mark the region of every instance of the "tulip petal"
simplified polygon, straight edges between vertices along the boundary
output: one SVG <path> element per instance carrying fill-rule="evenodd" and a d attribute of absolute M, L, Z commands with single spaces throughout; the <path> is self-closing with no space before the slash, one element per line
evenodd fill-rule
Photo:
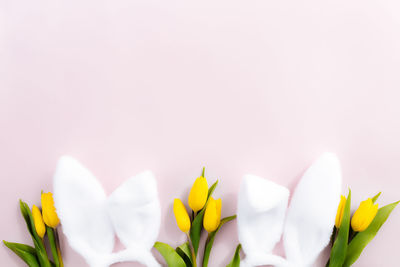
<path fill-rule="evenodd" d="M 286 262 L 281 257 L 271 254 L 272 250 L 281 237 L 286 209 L 288 201 L 289 193 L 288 189 L 275 183 L 259 177 L 251 175 L 246 175 L 242 182 L 238 198 L 238 206 L 237 215 L 239 240 L 246 255 L 243 266 L 249 266 L 275 264 Z"/>
<path fill-rule="evenodd" d="M 110 195 L 107 201 L 107 209 L 116 233 L 121 241 L 127 248 L 134 247 L 140 247 L 149 251 L 152 248 L 158 236 L 161 218 L 161 212 L 157 189 L 157 184 L 153 174 L 149 170 L 131 178 L 125 182 Z"/>
<path fill-rule="evenodd" d="M 293 195 L 288 211 L 284 234 L 284 244 L 286 255 L 289 265 L 298 267 L 309 266 L 314 262 L 319 254 L 329 242 L 333 227 L 340 198 L 341 184 L 341 171 L 340 164 L 336 156 L 330 153 L 325 153 L 318 159 L 313 164 L 304 174 Z"/>
<path fill-rule="evenodd" d="M 190 231 L 190 239 L 191 239 L 195 254 L 197 256 L 201 235 L 203 227 L 203 221 L 205 210 L 206 209 L 202 209 L 196 216 L 193 221 L 192 224 Z M 218 184 L 218 180 L 209 188 L 208 193 L 207 200 L 205 205 L 207 205 L 209 200 Z"/>
<path fill-rule="evenodd" d="M 81 165 L 78 161 L 71 157 L 63 156 L 58 163 L 54 179 L 54 198 L 56 209 L 62 225 L 63 232 L 67 236 L 69 243 L 73 249 L 82 255 L 91 266 L 108 266 L 107 262 L 114 245 L 114 234 L 113 229 L 105 208 L 106 195 L 102 187 L 90 171 Z"/>
<path fill-rule="evenodd" d="M 345 205 L 343 215 L 342 222 L 340 227 L 336 238 L 331 249 L 331 254 L 329 261 L 329 267 L 342 267 L 344 262 L 346 253 L 348 246 L 349 233 L 350 225 L 350 219 L 351 197 L 351 192 L 349 189 L 349 193 Z"/>

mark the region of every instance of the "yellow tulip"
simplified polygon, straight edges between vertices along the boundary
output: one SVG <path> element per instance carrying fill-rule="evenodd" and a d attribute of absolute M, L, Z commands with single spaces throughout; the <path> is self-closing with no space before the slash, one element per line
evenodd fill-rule
<path fill-rule="evenodd" d="M 336 228 L 340 228 L 344 211 L 344 209 L 346 202 L 346 197 L 342 195 L 341 194 L 341 199 L 339 204 L 336 216 L 335 223 Z"/>
<path fill-rule="evenodd" d="M 42 207 L 42 211 L 44 223 L 50 227 L 55 228 L 57 227 L 60 222 L 60 221 L 57 214 L 55 209 L 53 197 L 51 192 L 47 193 L 42 193 L 41 198 Z"/>
<path fill-rule="evenodd" d="M 38 235 L 42 238 L 44 237 L 46 230 L 43 220 L 42 215 L 38 207 L 34 205 L 32 207 L 32 213 L 35 229 Z"/>
<path fill-rule="evenodd" d="M 195 212 L 197 212 L 203 208 L 207 200 L 208 192 L 208 186 L 207 181 L 205 177 L 201 176 L 196 179 L 193 185 L 189 194 L 188 201 L 188 203 L 191 209 Z"/>
<path fill-rule="evenodd" d="M 222 204 L 221 199 L 214 200 L 211 196 L 210 198 L 207 205 L 204 216 L 203 225 L 207 232 L 214 232 L 218 227 L 220 223 L 221 217 L 221 208 Z"/>
<path fill-rule="evenodd" d="M 351 221 L 351 225 L 354 231 L 359 232 L 361 232 L 368 228 L 368 227 L 377 214 L 378 208 L 378 204 L 374 204 L 371 198 L 369 198 L 366 200 L 361 202 L 358 209 L 355 212 L 353 216 Z"/>
<path fill-rule="evenodd" d="M 189 232 L 191 225 L 190 219 L 186 209 L 184 205 L 180 199 L 176 199 L 174 200 L 173 209 L 176 220 L 178 226 L 182 232 L 187 233 Z"/>

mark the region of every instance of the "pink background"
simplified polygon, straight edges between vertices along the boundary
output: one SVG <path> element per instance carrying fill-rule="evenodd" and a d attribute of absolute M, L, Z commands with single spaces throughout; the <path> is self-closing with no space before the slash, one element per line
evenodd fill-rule
<path fill-rule="evenodd" d="M 204 166 L 210 183 L 218 178 L 220 183 L 215 195 L 223 199 L 223 216 L 235 213 L 236 197 L 242 176 L 247 173 L 268 177 L 291 188 L 308 165 L 324 151 L 336 151 L 342 163 L 344 180 L 343 192 L 352 187 L 355 208 L 362 199 L 384 191 L 379 203 L 383 205 L 399 199 L 400 155 L 400 3 L 395 1 L 237 1 L 34 1 L 2 0 L 0 6 L 0 136 L 1 204 L 0 239 L 22 242 L 30 242 L 18 208 L 18 199 L 22 198 L 32 204 L 39 204 L 40 190 L 52 190 L 52 177 L 57 160 L 63 154 L 74 155 L 90 168 L 110 193 L 127 178 L 145 169 L 153 169 L 158 179 L 163 218 L 159 240 L 175 245 L 185 238 L 175 225 L 171 204 L 175 196 L 186 199 L 189 188 Z M 399 208 L 392 215 L 379 234 L 367 248 L 355 266 L 396 266 L 398 262 L 398 249 L 400 214 Z M 217 236 L 210 266 L 223 266 L 230 260 L 237 242 L 236 223 L 230 223 Z M 62 241 L 66 266 L 86 266 L 82 258 L 68 247 L 67 241 Z M 2 266 L 24 266 L 23 262 L 2 246 L 0 256 Z M 117 266 L 139 266 L 134 264 L 120 264 Z"/>

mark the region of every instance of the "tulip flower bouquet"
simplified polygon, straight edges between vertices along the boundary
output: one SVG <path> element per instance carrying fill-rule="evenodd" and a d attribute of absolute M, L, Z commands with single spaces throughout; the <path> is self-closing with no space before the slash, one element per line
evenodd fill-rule
<path fill-rule="evenodd" d="M 379 193 L 373 197 L 361 202 L 358 208 L 351 217 L 350 213 L 351 207 L 351 191 L 349 191 L 347 198 L 342 195 L 336 216 L 334 229 L 331 239 L 332 248 L 330 258 L 326 265 L 328 267 L 347 267 L 352 265 L 359 257 L 366 246 L 375 236 L 399 201 L 387 205 L 379 209 L 378 208 L 378 204 L 375 204 L 381 193 Z"/>
<path fill-rule="evenodd" d="M 211 251 L 215 237 L 220 228 L 226 223 L 236 218 L 236 215 L 231 216 L 221 219 L 221 210 L 222 204 L 221 199 L 214 199 L 212 195 L 219 181 L 216 181 L 209 189 L 207 181 L 204 175 L 204 167 L 202 175 L 196 179 L 190 191 L 188 199 L 188 204 L 192 211 L 190 217 L 183 202 L 179 199 L 174 199 L 173 210 L 177 224 L 180 230 L 187 235 L 187 242 L 179 246 L 175 249 L 169 245 L 161 242 L 156 242 L 155 247 L 164 258 L 169 267 L 197 267 L 197 258 L 200 242 L 200 238 L 204 228 L 208 234 L 204 249 L 203 257 L 201 266 L 207 267 Z"/>
<path fill-rule="evenodd" d="M 20 208 L 21 212 L 33 241 L 34 247 L 28 245 L 3 241 L 5 245 L 22 259 L 29 267 L 62 267 L 63 263 L 61 255 L 58 236 L 56 228 L 60 222 L 55 209 L 52 193 L 41 193 L 42 212 L 37 206 L 33 205 L 31 210 L 28 205 L 28 204 L 20 200 Z M 46 236 L 50 245 L 51 253 L 53 258 L 52 261 L 48 257 L 45 246 L 45 238 Z"/>

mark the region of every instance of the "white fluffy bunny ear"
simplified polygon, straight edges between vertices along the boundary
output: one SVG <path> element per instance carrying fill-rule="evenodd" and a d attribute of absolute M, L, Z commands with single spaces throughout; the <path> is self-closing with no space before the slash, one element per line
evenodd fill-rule
<path fill-rule="evenodd" d="M 128 261 L 137 261 L 148 266 L 160 266 L 153 257 L 150 251 L 154 244 L 158 235 L 160 226 L 161 214 L 156 181 L 152 173 L 148 171 L 140 174 L 128 180 L 112 193 L 107 202 L 108 211 L 115 230 L 121 242 L 125 245 L 127 249 L 114 255 L 113 262 Z"/>
<path fill-rule="evenodd" d="M 239 241 L 241 243 L 246 256 L 245 260 L 241 262 L 241 266 L 250 266 L 284 264 L 284 259 L 271 253 L 276 244 L 280 240 L 283 228 L 284 219 L 288 201 L 289 193 L 288 189 L 275 183 L 259 177 L 251 175 L 246 175 L 242 182 L 238 198 L 238 204 L 237 217 Z"/>
<path fill-rule="evenodd" d="M 339 161 L 335 155 L 331 153 L 325 153 L 313 163 L 311 167 L 306 171 L 299 183 L 293 195 L 288 211 L 284 234 L 284 245 L 287 259 L 290 267 L 307 267 L 312 265 L 319 254 L 329 242 L 335 219 L 338 204 L 339 204 L 341 188 L 341 170 Z"/>
<path fill-rule="evenodd" d="M 61 221 L 64 234 L 67 236 L 69 243 L 73 249 L 82 255 L 91 266 L 102 267 L 108 266 L 109 258 L 114 246 L 114 232 L 105 207 L 106 195 L 103 189 L 91 172 L 81 165 L 78 161 L 71 157 L 63 156 L 59 160 L 54 178 L 54 197 L 57 213 Z"/>

